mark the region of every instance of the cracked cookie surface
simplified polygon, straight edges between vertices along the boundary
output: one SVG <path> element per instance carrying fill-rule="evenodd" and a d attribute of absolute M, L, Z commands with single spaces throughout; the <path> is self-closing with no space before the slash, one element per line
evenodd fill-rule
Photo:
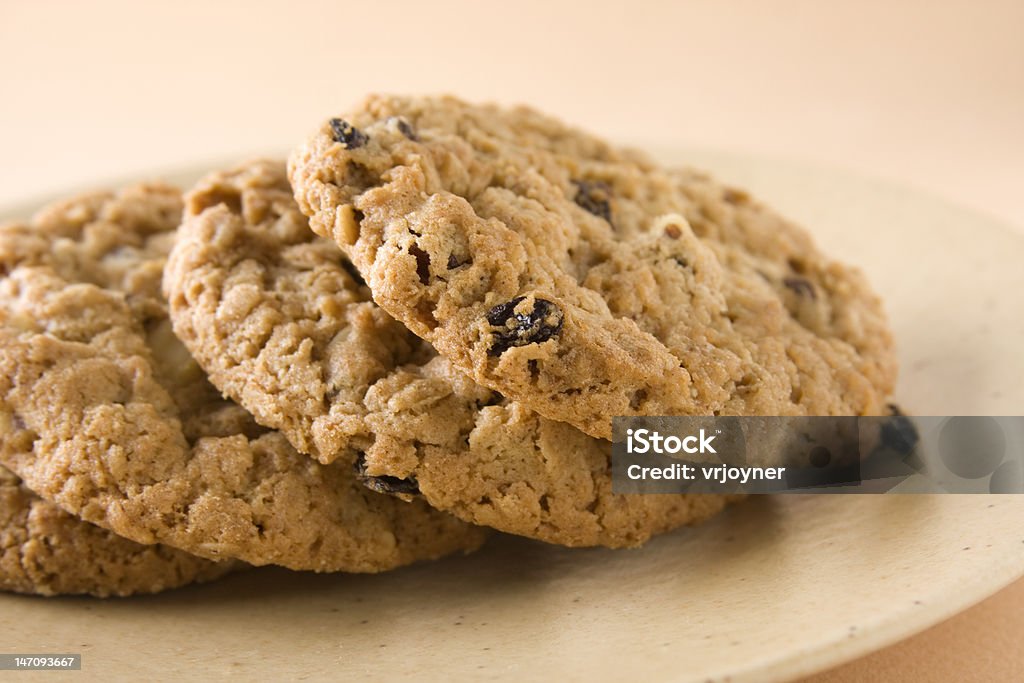
<path fill-rule="evenodd" d="M 0 466 L 0 590 L 48 596 L 86 594 L 101 597 L 154 593 L 198 582 L 210 581 L 244 565 L 232 561 L 214 562 L 165 546 L 137 544 L 99 527 L 82 521 L 32 493 L 12 472 Z M 13 432 L 5 432 L 4 438 L 17 438 Z"/>
<path fill-rule="evenodd" d="M 364 276 L 376 302 L 479 383 L 499 391 L 547 417 L 568 422 L 594 436 L 609 438 L 611 417 L 618 415 L 728 414 L 881 414 L 897 374 L 892 341 L 879 301 L 858 271 L 826 259 L 804 231 L 745 194 L 695 171 L 662 169 L 637 152 L 622 150 L 530 109 L 472 105 L 453 98 L 371 96 L 355 109 L 326 123 L 290 156 L 289 173 L 300 206 L 315 231 L 336 241 Z"/>
<path fill-rule="evenodd" d="M 405 497 L 421 495 L 429 504 L 477 524 L 564 545 L 638 546 L 654 534 L 700 521 L 722 510 L 728 499 L 721 496 L 624 496 L 611 493 L 610 443 L 590 436 L 565 423 L 555 422 L 472 381 L 372 302 L 368 288 L 332 241 L 314 235 L 295 203 L 282 162 L 258 161 L 206 177 L 186 195 L 185 217 L 166 269 L 165 286 L 174 328 L 216 386 L 250 410 L 262 422 L 286 434 L 297 447 L 326 462 L 355 457 L 360 479 L 372 489 Z M 549 315 L 537 315 L 530 324 L 541 330 L 557 325 Z"/>
<path fill-rule="evenodd" d="M 162 185 L 138 185 L 115 192 L 94 193 L 59 203 L 37 214 L 31 223 L 0 227 L 0 415 L 25 434 L 32 448 L 3 448 L 0 458 L 32 491 L 82 519 L 142 544 L 163 543 L 209 559 L 236 558 L 256 565 L 279 564 L 293 569 L 372 572 L 479 546 L 486 533 L 415 500 L 412 504 L 371 492 L 357 482 L 351 461 L 324 466 L 295 451 L 280 433 L 259 426 L 245 410 L 221 397 L 173 334 L 160 288 L 165 260 L 181 217 L 180 192 Z"/>

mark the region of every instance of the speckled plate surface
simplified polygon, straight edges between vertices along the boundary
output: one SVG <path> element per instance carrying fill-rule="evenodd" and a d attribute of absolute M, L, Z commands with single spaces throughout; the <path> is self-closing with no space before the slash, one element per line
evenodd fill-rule
<path fill-rule="evenodd" d="M 0 595 L 0 648 L 6 652 L 83 653 L 83 672 L 63 676 L 132 680 L 143 678 L 373 679 L 777 681 L 827 668 L 915 633 L 998 590 L 1024 573 L 1024 496 L 792 496 L 754 499 L 704 526 L 663 536 L 637 551 L 568 550 L 510 537 L 497 538 L 478 554 L 375 576 L 318 576 L 263 569 L 159 596 L 106 602 L 84 599 L 38 599 Z M 812 229 L 828 252 L 863 267 L 886 299 L 901 349 L 900 401 L 916 414 L 1022 414 L 1024 349 L 1024 238 L 988 219 L 907 190 L 841 172 L 710 152 L 662 152 L 665 161 L 703 166 L 755 193 Z M 202 171 L 164 176 L 186 184 Z M 26 205 L 2 213 L 11 216 L 34 208 Z"/>

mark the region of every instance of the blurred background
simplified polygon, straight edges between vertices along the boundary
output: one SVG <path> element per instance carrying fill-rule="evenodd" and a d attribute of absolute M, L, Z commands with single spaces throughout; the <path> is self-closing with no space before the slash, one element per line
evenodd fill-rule
<path fill-rule="evenodd" d="M 913 185 L 1024 225 L 1020 193 L 1024 170 L 1024 3 L 1019 0 L 862 0 L 858 2 L 727 0 L 609 3 L 524 0 L 514 3 L 460 2 L 282 2 L 178 0 L 169 4 L 110 0 L 4 0 L 0 5 L 0 150 L 0 203 L 142 171 L 288 148 L 325 116 L 347 107 L 368 91 L 451 92 L 468 98 L 530 103 L 613 139 L 629 142 L 714 147 L 842 166 Z"/>
<path fill-rule="evenodd" d="M 1024 2 L 1020 0 L 863 0 L 856 2 L 793 0 L 717 0 L 611 3 L 551 0 L 507 2 L 283 2 L 178 0 L 162 3 L 115 0 L 0 0 L 0 205 L 161 170 L 289 149 L 323 118 L 344 109 L 370 91 L 449 92 L 474 100 L 528 103 L 617 141 L 646 145 L 712 148 L 844 168 L 916 188 L 987 213 L 1024 231 Z M 821 677 L 817 680 L 1000 680 L 1024 666 L 1019 642 L 1024 632 L 1024 583 L 1019 582 L 990 600 L 919 636 Z"/>

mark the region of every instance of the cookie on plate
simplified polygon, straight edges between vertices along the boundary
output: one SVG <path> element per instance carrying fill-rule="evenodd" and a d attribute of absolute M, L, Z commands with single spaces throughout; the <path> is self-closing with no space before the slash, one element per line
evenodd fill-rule
<path fill-rule="evenodd" d="M 172 333 L 160 287 L 165 259 L 181 216 L 181 193 L 162 185 L 139 185 L 116 192 L 88 194 L 55 205 L 39 213 L 31 223 L 0 227 L 0 411 L 4 421 L 23 431 L 31 448 L 0 449 L 0 462 L 17 474 L 34 493 L 82 519 L 142 544 L 162 543 L 210 559 L 237 558 L 255 565 L 276 564 L 295 569 L 372 572 L 479 546 L 486 533 L 417 501 L 411 504 L 366 490 L 355 478 L 351 461 L 324 466 L 295 451 L 281 434 L 259 426 L 245 410 L 220 396 Z"/>
<path fill-rule="evenodd" d="M 475 380 L 552 419 L 568 422 L 591 435 L 609 439 L 613 415 L 733 414 L 880 414 L 893 387 L 896 369 L 891 336 L 879 302 L 860 273 L 822 256 L 805 232 L 742 192 L 722 185 L 697 172 L 663 170 L 639 153 L 620 149 L 530 109 L 471 105 L 454 98 L 372 96 L 347 114 L 328 120 L 290 156 L 289 170 L 297 201 L 317 233 L 335 239 L 365 278 L 376 302 Z"/>
<path fill-rule="evenodd" d="M 566 546 L 634 546 L 661 532 L 705 519 L 722 509 L 729 499 L 721 496 L 615 495 L 611 492 L 610 444 L 564 423 L 546 419 L 523 405 L 473 382 L 377 306 L 364 283 L 333 242 L 314 235 L 294 201 L 282 162 L 256 161 L 205 178 L 187 194 L 185 217 L 167 266 L 164 283 L 174 329 L 217 387 L 254 413 L 257 420 L 286 434 L 296 447 L 326 462 L 350 461 L 354 454 L 360 478 L 368 487 L 408 498 L 421 497 L 433 506 L 477 524 Z"/>
<path fill-rule="evenodd" d="M 159 592 L 192 583 L 210 581 L 244 565 L 236 562 L 213 562 L 161 545 L 141 545 L 125 539 L 97 526 L 84 522 L 36 496 L 10 470 L 0 467 L 0 590 L 45 596 L 86 594 L 98 597 L 124 596 Z"/>

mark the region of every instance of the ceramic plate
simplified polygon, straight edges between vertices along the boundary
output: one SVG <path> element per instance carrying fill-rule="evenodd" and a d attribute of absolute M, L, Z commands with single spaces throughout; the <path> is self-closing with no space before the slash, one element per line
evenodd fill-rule
<path fill-rule="evenodd" d="M 785 680 L 824 669 L 908 636 L 988 596 L 1024 573 L 1024 496 L 863 496 L 761 496 L 698 528 L 671 533 L 633 551 L 569 550 L 511 537 L 498 537 L 478 554 L 374 576 L 312 575 L 262 569 L 158 596 L 123 600 L 39 599 L 0 594 L 0 641 L 5 652 L 83 653 L 83 672 L 106 679 L 227 676 L 239 679 L 389 679 L 757 681 Z M 987 218 L 916 193 L 839 171 L 703 151 L 662 152 L 658 154 L 669 163 L 698 165 L 752 191 L 812 230 L 827 252 L 863 267 L 886 301 L 900 347 L 902 372 L 897 399 L 915 414 L 1020 414 L 1024 401 L 1020 349 L 1024 347 L 1024 238 Z M 187 184 L 199 171 L 163 176 Z M 27 213 L 29 205 L 3 213 Z"/>

